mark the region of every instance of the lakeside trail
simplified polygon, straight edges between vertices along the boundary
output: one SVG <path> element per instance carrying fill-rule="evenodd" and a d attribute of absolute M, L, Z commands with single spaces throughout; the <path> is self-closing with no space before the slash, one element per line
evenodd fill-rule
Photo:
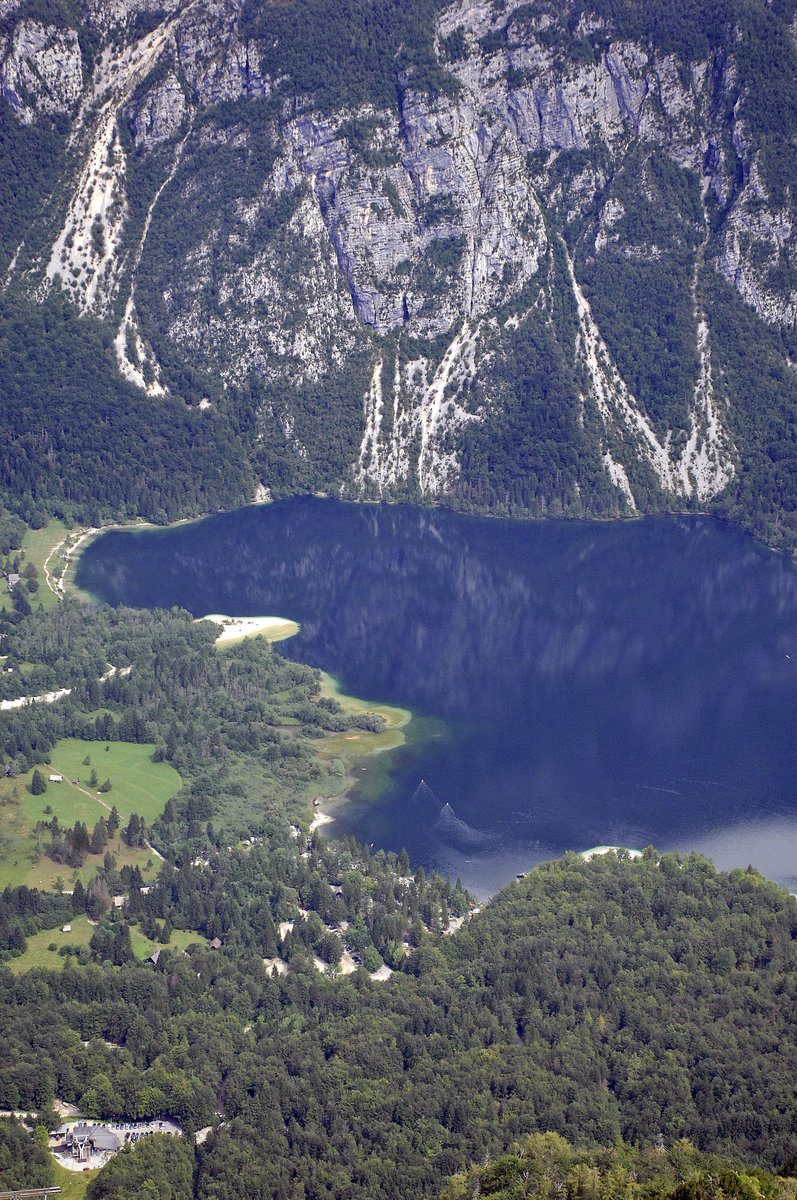
<path fill-rule="evenodd" d="M 50 550 L 45 559 L 43 565 L 45 580 L 47 586 L 53 595 L 60 599 L 63 594 L 62 585 L 62 581 L 54 577 L 49 570 L 49 565 L 51 560 L 61 549 L 69 539 L 69 535 L 67 535 Z"/>
<path fill-rule="evenodd" d="M 125 528 L 129 526 L 109 526 L 105 527 L 89 527 L 70 532 L 50 550 L 43 564 L 46 583 L 50 590 L 58 599 L 62 599 L 66 594 L 67 588 L 66 583 L 68 571 L 71 564 L 73 555 L 86 540 L 107 529 L 120 528 Z M 63 561 L 63 568 L 60 578 L 54 575 L 50 568 L 50 564 L 54 557 L 59 554 Z"/>
<path fill-rule="evenodd" d="M 60 597 L 66 596 L 68 571 L 72 563 L 73 556 L 82 544 L 100 532 L 102 532 L 102 528 L 91 527 L 80 532 L 74 542 L 70 538 L 64 539 L 68 543 L 64 556 L 64 567 L 60 581 L 57 581 L 57 589 L 56 594 Z"/>

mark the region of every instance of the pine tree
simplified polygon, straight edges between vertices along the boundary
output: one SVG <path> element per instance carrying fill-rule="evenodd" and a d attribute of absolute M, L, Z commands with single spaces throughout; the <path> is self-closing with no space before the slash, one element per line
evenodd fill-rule
<path fill-rule="evenodd" d="M 93 830 L 91 837 L 90 848 L 92 854 L 99 854 L 103 852 L 107 843 L 108 837 L 108 831 L 107 824 L 104 818 L 100 817 Z"/>
<path fill-rule="evenodd" d="M 124 836 L 125 840 L 131 847 L 139 845 L 140 831 L 140 820 L 137 814 L 133 813 L 130 817 L 126 828 L 124 832 Z"/>
<path fill-rule="evenodd" d="M 34 769 L 30 784 L 30 791 L 32 795 L 43 795 L 47 790 L 47 784 L 41 772 L 37 769 Z"/>
<path fill-rule="evenodd" d="M 68 840 L 70 846 L 69 859 L 70 865 L 77 867 L 81 866 L 90 850 L 90 841 L 86 825 L 80 821 L 76 821 Z"/>
<path fill-rule="evenodd" d="M 121 965 L 132 960 L 134 956 L 132 949 L 129 926 L 124 922 L 120 922 L 115 932 L 112 947 L 112 961 L 114 965 Z"/>
<path fill-rule="evenodd" d="M 86 894 L 84 886 L 79 877 L 75 882 L 71 899 L 72 910 L 75 915 L 79 915 L 85 913 L 86 905 Z"/>

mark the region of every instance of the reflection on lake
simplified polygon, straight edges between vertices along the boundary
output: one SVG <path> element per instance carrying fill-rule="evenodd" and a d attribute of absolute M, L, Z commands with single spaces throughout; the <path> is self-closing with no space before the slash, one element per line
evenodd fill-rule
<path fill-rule="evenodd" d="M 712 849 L 722 866 L 751 862 L 793 888 L 797 879 L 797 737 L 797 574 L 790 564 L 732 530 L 705 519 L 664 519 L 622 523 L 525 523 L 467 518 L 439 510 L 349 505 L 304 499 L 236 512 L 169 530 L 109 532 L 91 544 L 80 559 L 75 582 L 108 602 L 245 615 L 274 614 L 299 620 L 303 631 L 279 650 L 334 673 L 352 694 L 403 706 L 445 722 L 446 736 L 414 737 L 393 757 L 388 787 L 374 800 L 364 772 L 362 792 L 338 816 L 338 825 L 388 849 L 407 848 L 416 861 L 450 871 L 486 893 L 544 857 L 598 844 Z M 780 836 L 759 834 L 777 822 Z"/>

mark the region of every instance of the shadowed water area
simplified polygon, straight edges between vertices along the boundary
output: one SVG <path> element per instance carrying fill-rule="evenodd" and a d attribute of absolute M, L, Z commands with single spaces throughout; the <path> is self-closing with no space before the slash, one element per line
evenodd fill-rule
<path fill-rule="evenodd" d="M 544 858 L 601 844 L 702 850 L 723 867 L 752 864 L 793 889 L 797 880 L 797 572 L 790 564 L 735 531 L 707 519 L 653 519 L 628 523 L 526 523 L 470 518 L 440 510 L 350 505 L 303 499 L 243 510 L 168 530 L 112 531 L 90 543 L 77 564 L 76 584 L 104 601 L 144 607 L 181 605 L 195 614 L 278 615 L 301 622 L 301 634 L 278 647 L 281 653 L 330 671 L 349 693 L 413 709 L 406 745 L 380 767 L 369 761 L 350 803 L 337 810 L 334 831 L 353 831 L 366 842 L 396 850 L 406 846 L 414 861 L 458 875 L 484 895 Z"/>

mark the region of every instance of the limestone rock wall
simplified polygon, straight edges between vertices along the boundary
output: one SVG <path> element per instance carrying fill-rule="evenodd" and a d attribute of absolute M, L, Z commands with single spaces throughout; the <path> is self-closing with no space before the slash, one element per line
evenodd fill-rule
<path fill-rule="evenodd" d="M 508 394 L 496 368 L 505 343 L 533 323 L 552 329 L 569 361 L 582 424 L 593 421 L 607 478 L 625 504 L 636 508 L 634 464 L 642 461 L 655 485 L 671 496 L 709 498 L 733 478 L 737 451 L 728 432 L 697 278 L 704 266 L 719 272 L 767 323 L 795 325 L 797 288 L 785 266 L 795 254 L 792 195 L 772 196 L 755 141 L 736 114 L 744 82 L 732 54 L 688 63 L 616 35 L 606 22 L 585 16 L 570 37 L 586 51 L 567 57 L 545 5 L 457 0 L 441 10 L 435 34 L 437 54 L 454 82 L 445 95 L 432 96 L 405 78 L 393 108 L 366 103 L 331 111 L 291 92 L 271 70 L 268 43 L 243 33 L 238 0 L 86 0 L 85 21 L 100 49 L 90 64 L 83 62 L 77 30 L 14 19 L 14 0 L 1 0 L 8 31 L 0 45 L 0 89 L 19 123 L 30 124 L 63 113 L 74 119 L 59 215 L 48 255 L 15 256 L 12 271 L 35 287 L 62 286 L 79 307 L 117 323 L 120 367 L 142 386 L 159 389 L 159 357 L 183 356 L 227 385 L 308 389 L 358 356 L 370 362 L 358 443 L 341 486 L 379 493 L 412 485 L 429 494 L 445 493 L 460 477 L 463 431 L 492 422 Z M 676 420 L 646 411 L 622 375 L 579 282 L 580 265 L 610 254 L 647 265 L 675 253 L 634 220 L 633 192 L 655 205 L 647 162 L 657 154 L 699 185 L 699 210 L 683 219 L 699 230 L 675 247 L 688 256 L 696 369 L 691 407 Z M 309 454 L 288 403 L 270 393 L 259 416 L 279 422 L 294 454 Z"/>

